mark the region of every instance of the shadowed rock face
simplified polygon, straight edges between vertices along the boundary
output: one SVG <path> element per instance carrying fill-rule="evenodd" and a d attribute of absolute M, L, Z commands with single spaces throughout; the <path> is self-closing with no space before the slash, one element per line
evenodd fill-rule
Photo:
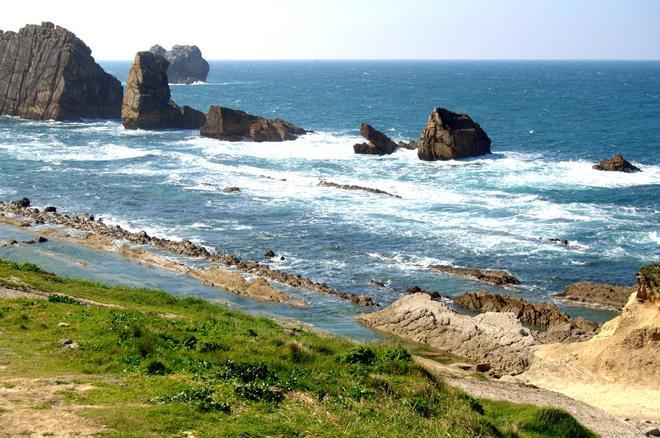
<path fill-rule="evenodd" d="M 238 141 L 251 140 L 257 142 L 277 142 L 293 140 L 308 132 L 307 131 L 281 119 L 267 119 L 249 114 L 243 111 L 217 106 L 211 106 L 207 115 L 205 124 L 201 127 L 200 132 L 202 136 L 231 141 Z"/>
<path fill-rule="evenodd" d="M 354 145 L 354 152 L 358 154 L 364 154 L 381 155 L 392 154 L 397 149 L 398 145 L 387 136 L 380 131 L 365 123 L 362 122 L 360 132 L 362 137 L 366 139 L 369 143 L 359 143 Z"/>
<path fill-rule="evenodd" d="M 167 51 L 160 45 L 154 45 L 149 51 L 153 53 L 165 57 L 169 63 L 169 67 L 167 73 L 170 83 L 185 84 L 190 84 L 199 81 L 206 81 L 209 70 L 209 64 L 202 56 L 200 49 L 196 46 L 184 45 L 175 45 L 171 50 Z"/>
<path fill-rule="evenodd" d="M 421 160 L 431 161 L 438 160 L 448 160 L 482 155 L 490 153 L 491 140 L 479 125 L 472 120 L 468 115 L 455 113 L 443 108 L 435 108 L 428 120 L 427 126 L 420 136 L 420 140 L 418 144 L 418 155 Z"/>
<path fill-rule="evenodd" d="M 604 160 L 599 163 L 592 166 L 593 169 L 604 171 L 616 171 L 628 173 L 638 172 L 641 171 L 639 168 L 633 165 L 629 162 L 621 155 L 617 154 L 609 159 Z"/>
<path fill-rule="evenodd" d="M 28 25 L 16 32 L 0 32 L 0 114 L 39 120 L 77 121 L 86 118 L 118 119 L 120 115 L 123 90 L 120 82 L 101 68 L 92 57 L 90 48 L 72 33 L 61 27 L 46 22 L 39 25 Z"/>
<path fill-rule="evenodd" d="M 167 77 L 168 62 L 164 57 L 148 52 L 138 52 L 135 57 L 134 63 L 129 72 L 122 108 L 122 120 L 126 129 L 198 129 L 206 121 L 203 113 L 187 106 L 180 107 L 172 101 Z"/>

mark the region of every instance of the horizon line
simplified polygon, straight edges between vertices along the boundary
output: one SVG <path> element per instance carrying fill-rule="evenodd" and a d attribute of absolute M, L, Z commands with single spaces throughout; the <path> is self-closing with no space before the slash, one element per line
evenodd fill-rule
<path fill-rule="evenodd" d="M 257 62 L 262 61 L 266 62 L 270 61 L 293 62 L 299 61 L 314 62 L 362 62 L 366 61 L 375 62 L 440 62 L 444 61 L 451 62 L 660 62 L 660 58 L 232 58 L 203 58 L 209 61 L 234 62 Z M 125 59 L 120 59 L 100 58 L 96 61 L 122 61 L 131 62 L 133 58 Z"/>

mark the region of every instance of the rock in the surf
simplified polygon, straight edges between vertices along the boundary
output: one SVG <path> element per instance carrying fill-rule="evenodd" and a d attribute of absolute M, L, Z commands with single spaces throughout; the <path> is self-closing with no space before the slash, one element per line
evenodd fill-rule
<path fill-rule="evenodd" d="M 638 172 L 642 170 L 640 169 L 629 162 L 630 161 L 625 160 L 623 156 L 618 153 L 610 158 L 603 160 L 597 164 L 594 164 L 591 168 L 602 171 L 615 171 L 629 173 Z"/>
<path fill-rule="evenodd" d="M 191 84 L 195 82 L 202 82 L 206 81 L 209 71 L 209 64 L 203 57 L 200 49 L 194 45 L 175 45 L 169 52 L 159 45 L 154 45 L 149 52 L 165 57 L 168 61 L 169 65 L 167 72 L 169 82 L 179 84 Z"/>
<path fill-rule="evenodd" d="M 202 136 L 231 141 L 240 141 L 249 140 L 257 142 L 279 142 L 293 140 L 308 132 L 282 119 L 269 119 L 249 114 L 243 111 L 217 106 L 211 106 L 206 117 L 206 123 L 201 127 L 200 132 Z"/>
<path fill-rule="evenodd" d="M 631 286 L 622 286 L 609 284 L 597 283 L 589 281 L 581 281 L 568 285 L 563 292 L 556 296 L 562 299 L 569 302 L 583 305 L 609 308 L 618 310 L 624 307 L 631 293 L 635 291 L 635 288 Z"/>
<path fill-rule="evenodd" d="M 362 123 L 361 125 L 360 132 L 362 137 L 367 140 L 367 143 L 359 143 L 354 145 L 354 152 L 357 154 L 361 154 L 384 155 L 391 154 L 398 148 L 397 144 L 384 134 L 367 123 Z"/>
<path fill-rule="evenodd" d="M 477 156 L 490 153 L 491 140 L 481 127 L 465 114 L 458 114 L 443 108 L 435 108 L 428 119 L 427 126 L 421 134 L 418 146 L 418 157 L 422 160 L 430 161 L 439 160 L 449 160 Z"/>
<path fill-rule="evenodd" d="M 471 268 L 457 267 L 449 265 L 433 264 L 427 266 L 428 268 L 448 274 L 472 279 L 497 286 L 519 285 L 521 281 L 506 271 L 502 270 L 491 270 L 476 268 Z"/>
<path fill-rule="evenodd" d="M 41 25 L 28 25 L 16 32 L 0 32 L 0 114 L 40 120 L 77 121 L 87 118 L 94 119 L 116 119 L 120 116 L 123 91 L 120 81 L 103 70 L 95 61 L 91 54 L 91 49 L 71 32 L 62 27 L 44 21 Z"/>
<path fill-rule="evenodd" d="M 134 62 L 129 72 L 122 108 L 122 120 L 125 128 L 130 129 L 199 129 L 205 121 L 205 114 L 188 106 L 179 107 L 171 98 L 167 75 L 168 61 L 163 57 L 150 52 L 138 52 L 135 57 Z"/>
<path fill-rule="evenodd" d="M 416 150 L 418 147 L 418 142 L 414 140 L 409 140 L 408 142 L 400 141 L 398 143 L 398 147 L 411 150 Z"/>

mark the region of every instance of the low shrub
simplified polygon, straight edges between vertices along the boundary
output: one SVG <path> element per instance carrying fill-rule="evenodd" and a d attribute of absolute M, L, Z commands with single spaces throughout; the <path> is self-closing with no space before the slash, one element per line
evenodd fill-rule
<path fill-rule="evenodd" d="M 353 364 L 357 364 L 370 365 L 374 362 L 376 358 L 376 354 L 373 349 L 368 346 L 364 345 L 358 345 L 348 349 L 340 356 L 339 361 L 344 363 Z"/>
<path fill-rule="evenodd" d="M 194 406 L 198 411 L 203 412 L 219 411 L 227 413 L 231 412 L 229 404 L 222 402 L 215 401 L 213 390 L 207 387 L 203 388 L 188 388 L 176 394 L 157 398 L 151 400 L 152 403 L 160 404 L 171 403 L 182 403 Z"/>
<path fill-rule="evenodd" d="M 80 302 L 69 296 L 65 295 L 55 294 L 50 294 L 52 295 L 48 295 L 48 302 L 55 303 L 61 303 L 78 305 L 82 304 Z"/>

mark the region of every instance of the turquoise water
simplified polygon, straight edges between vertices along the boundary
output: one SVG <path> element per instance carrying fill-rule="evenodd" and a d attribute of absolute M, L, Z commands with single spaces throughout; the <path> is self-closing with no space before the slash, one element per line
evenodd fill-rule
<path fill-rule="evenodd" d="M 512 292 L 533 300 L 547 299 L 571 282 L 587 279 L 631 285 L 639 265 L 660 259 L 660 62 L 212 62 L 207 84 L 171 87 L 174 100 L 205 110 L 214 103 L 268 116 L 285 118 L 316 133 L 285 143 L 231 143 L 201 138 L 193 131 L 125 131 L 119 122 L 43 123 L 0 117 L 0 200 L 28 196 L 37 207 L 52 204 L 73 213 L 92 212 L 108 221 L 170 238 L 185 238 L 247 258 L 260 260 L 269 248 L 287 258 L 272 264 L 346 291 L 363 293 L 386 305 L 412 284 L 450 294 L 493 288 L 427 270 L 428 263 L 507 269 L 522 280 L 522 288 Z M 417 137 L 434 105 L 469 113 L 493 139 L 493 155 L 455 162 L 420 162 L 413 151 L 401 150 L 388 157 L 355 156 L 352 151 L 362 119 L 398 140 Z M 593 162 L 619 152 L 644 170 L 636 175 L 592 171 Z M 317 187 L 320 179 L 379 188 L 400 195 L 402 199 Z M 348 314 L 353 311 L 330 297 L 305 296 L 314 304 L 310 320 L 332 314 Z M 102 65 L 124 82 L 130 63 L 110 61 Z M 544 241 L 538 237 L 569 239 L 568 248 Z M 387 282 L 391 289 L 375 288 L 369 281 L 374 278 Z M 240 186 L 241 194 L 221 193 L 225 186 Z"/>

